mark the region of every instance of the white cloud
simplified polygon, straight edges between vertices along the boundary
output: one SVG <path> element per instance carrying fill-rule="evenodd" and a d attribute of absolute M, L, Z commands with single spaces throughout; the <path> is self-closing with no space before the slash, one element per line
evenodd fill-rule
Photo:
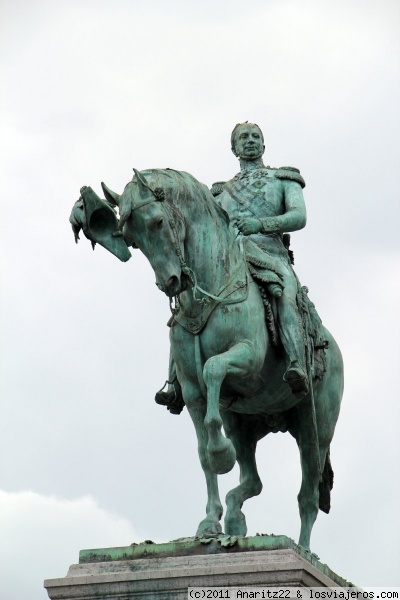
<path fill-rule="evenodd" d="M 43 587 L 43 580 L 65 576 L 69 566 L 78 562 L 79 549 L 128 545 L 137 540 L 136 534 L 128 520 L 102 509 L 94 498 L 88 496 L 73 500 L 61 499 L 54 496 L 41 495 L 30 491 L 15 493 L 0 490 L 0 563 L 1 567 L 0 584 L 0 597 L 5 600 L 43 600 L 48 596 Z"/>

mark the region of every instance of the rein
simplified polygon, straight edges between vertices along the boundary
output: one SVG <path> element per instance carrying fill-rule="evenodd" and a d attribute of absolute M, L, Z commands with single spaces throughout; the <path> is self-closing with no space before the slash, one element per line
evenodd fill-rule
<path fill-rule="evenodd" d="M 239 262 L 234 270 L 230 275 L 228 282 L 220 289 L 217 295 L 208 292 L 200 286 L 197 281 L 197 277 L 195 273 L 186 263 L 183 256 L 178 239 L 178 234 L 175 222 L 172 218 L 169 218 L 169 223 L 173 232 L 175 244 L 175 248 L 180 264 L 182 272 L 190 279 L 193 287 L 193 297 L 194 301 L 200 304 L 206 304 L 213 300 L 218 303 L 225 305 L 239 303 L 247 299 L 248 293 L 248 276 L 246 272 L 246 282 L 238 287 L 246 287 L 246 291 L 242 297 L 238 299 L 233 299 L 221 298 L 220 296 L 231 284 L 237 273 L 242 265 Z M 207 297 L 199 298 L 197 295 L 197 290 Z M 240 249 L 242 255 L 243 253 L 243 248 L 241 240 L 240 242 Z M 171 310 L 174 315 L 175 308 L 174 310 L 171 305 Z M 183 218 L 179 215 L 180 218 Z"/>
<path fill-rule="evenodd" d="M 229 300 L 226 298 L 220 298 L 220 296 L 225 289 L 227 289 L 236 275 L 239 269 L 242 265 L 239 263 L 231 274 L 231 275 L 227 283 L 219 290 L 218 295 L 214 295 L 208 292 L 198 285 L 196 276 L 192 269 L 186 266 L 182 267 L 182 271 L 189 277 L 193 285 L 193 297 L 196 302 L 203 304 L 209 303 L 212 300 L 225 305 L 243 302 L 247 297 L 248 293 L 247 288 L 243 298 Z M 197 290 L 208 297 L 199 299 L 196 295 Z M 242 283 L 241 287 L 248 287 L 248 276 L 246 272 L 246 283 Z"/>

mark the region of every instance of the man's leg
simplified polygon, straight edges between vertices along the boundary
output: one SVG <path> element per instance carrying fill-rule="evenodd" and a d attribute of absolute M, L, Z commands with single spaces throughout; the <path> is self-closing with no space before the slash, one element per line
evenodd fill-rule
<path fill-rule="evenodd" d="M 302 324 L 296 302 L 297 288 L 297 282 L 293 276 L 289 276 L 284 278 L 284 291 L 281 297 L 276 299 L 278 312 L 278 325 L 281 341 L 286 353 L 287 359 L 287 369 L 285 373 L 284 378 L 288 383 L 295 395 L 300 398 L 304 397 L 309 391 L 309 384 L 306 370 L 305 351 L 305 342 Z"/>

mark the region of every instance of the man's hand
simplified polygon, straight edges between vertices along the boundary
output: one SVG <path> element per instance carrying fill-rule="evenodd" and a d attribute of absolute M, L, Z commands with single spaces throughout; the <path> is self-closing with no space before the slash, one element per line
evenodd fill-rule
<path fill-rule="evenodd" d="M 242 218 L 237 221 L 237 226 L 240 231 L 245 235 L 249 235 L 261 232 L 262 225 L 259 219 L 253 218 Z"/>

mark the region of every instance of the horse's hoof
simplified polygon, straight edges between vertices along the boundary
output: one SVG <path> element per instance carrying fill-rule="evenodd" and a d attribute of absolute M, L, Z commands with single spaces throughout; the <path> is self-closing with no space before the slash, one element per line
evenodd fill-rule
<path fill-rule="evenodd" d="M 235 464 L 236 460 L 236 452 L 232 443 L 227 438 L 223 438 L 220 444 L 217 448 L 213 448 L 212 450 L 208 449 L 209 463 L 211 470 L 216 474 L 223 474 L 227 473 L 232 470 Z"/>
<path fill-rule="evenodd" d="M 245 536 L 247 532 L 247 526 L 245 516 L 239 509 L 235 515 L 227 513 L 224 523 L 225 531 L 225 535 L 234 535 Z"/>
<path fill-rule="evenodd" d="M 298 543 L 298 547 L 299 546 L 304 550 L 311 553 L 310 545 L 310 541 L 305 540 L 307 539 L 302 539 L 300 536 Z"/>
<path fill-rule="evenodd" d="M 206 518 L 200 522 L 196 534 L 197 537 L 204 537 L 217 535 L 222 533 L 222 529 L 221 524 L 217 521 L 213 520 Z"/>

